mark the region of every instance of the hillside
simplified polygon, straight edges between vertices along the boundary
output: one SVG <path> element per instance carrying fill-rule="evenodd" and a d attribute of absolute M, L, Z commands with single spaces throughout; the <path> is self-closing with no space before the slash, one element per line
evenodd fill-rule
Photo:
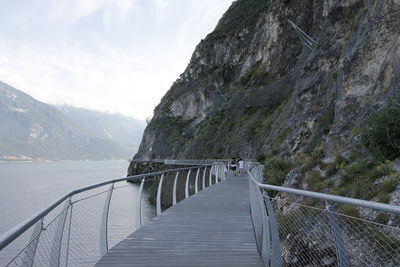
<path fill-rule="evenodd" d="M 145 131 L 136 159 L 213 158 L 227 158 L 238 155 L 248 158 L 256 158 L 266 166 L 265 181 L 270 183 L 395 204 L 399 204 L 400 186 L 400 61 L 400 2 L 395 0 L 381 1 L 326 1 L 312 0 L 307 2 L 288 0 L 280 1 L 236 0 L 223 16 L 213 32 L 198 44 L 186 69 L 174 83 L 154 111 L 154 116 Z M 293 22 L 314 40 L 307 43 L 300 31 L 296 31 L 289 21 Z"/>
<path fill-rule="evenodd" d="M 54 107 L 36 100 L 30 96 L 4 83 L 0 82 L 0 159 L 13 160 L 30 160 L 34 159 L 59 160 L 73 160 L 126 158 L 128 153 L 118 146 L 115 142 L 88 134 L 85 130 L 80 128 Z"/>
<path fill-rule="evenodd" d="M 188 66 L 155 109 L 153 119 L 147 128 L 136 158 L 184 158 L 225 157 L 237 154 L 252 158 L 261 153 L 270 153 L 286 157 L 302 151 L 310 151 L 321 145 L 328 155 L 358 149 L 361 128 L 369 116 L 388 104 L 389 99 L 399 99 L 399 30 L 399 3 L 395 1 L 310 1 L 306 6 L 297 1 L 277 1 L 239 0 L 234 2 L 215 28 L 196 48 Z M 312 49 L 305 48 L 287 20 L 291 20 L 317 41 Z"/>
<path fill-rule="evenodd" d="M 144 129 L 146 125 L 145 121 L 141 121 L 119 114 L 113 114 L 69 106 L 56 107 L 70 120 L 92 136 L 95 136 L 104 140 L 115 142 L 119 147 L 124 148 L 127 156 L 137 152 Z"/>

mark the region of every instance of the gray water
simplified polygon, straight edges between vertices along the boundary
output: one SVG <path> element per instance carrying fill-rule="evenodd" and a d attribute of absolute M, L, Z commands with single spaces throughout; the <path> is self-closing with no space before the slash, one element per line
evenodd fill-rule
<path fill-rule="evenodd" d="M 86 161 L 82 162 L 0 162 L 0 234 L 2 234 L 18 223 L 41 210 L 68 192 L 81 187 L 117 178 L 125 177 L 128 165 L 128 161 Z M 113 191 L 110 209 L 110 240 L 111 246 L 136 229 L 136 215 L 138 195 L 138 185 L 124 182 L 118 184 L 119 188 Z M 104 200 L 94 198 L 82 202 L 82 209 L 79 214 L 75 211 L 75 217 L 80 218 L 88 224 L 97 223 L 100 218 L 93 218 L 85 213 L 86 209 L 102 209 Z M 154 214 L 154 208 L 145 201 L 142 201 L 143 222 L 149 220 Z M 12 253 L 16 254 L 17 250 L 3 250 L 0 256 L 0 264 L 4 264 L 4 259 L 10 257 Z"/>

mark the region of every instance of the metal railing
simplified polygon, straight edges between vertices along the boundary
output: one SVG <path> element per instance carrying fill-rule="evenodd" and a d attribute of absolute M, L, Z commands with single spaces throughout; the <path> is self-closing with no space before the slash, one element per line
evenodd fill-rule
<path fill-rule="evenodd" d="M 400 266 L 400 206 L 391 205 L 301 190 L 278 186 L 263 184 L 263 166 L 254 162 L 248 171 L 251 208 L 251 213 L 258 250 L 266 266 Z M 280 192 L 277 196 L 271 197 L 269 193 Z"/>
<path fill-rule="evenodd" d="M 128 161 L 131 162 L 140 162 L 138 163 L 145 162 L 160 163 L 168 165 L 183 165 L 181 166 L 190 165 L 197 165 L 195 166 L 202 165 L 208 165 L 213 164 L 216 162 L 221 162 L 227 163 L 231 161 L 231 159 L 148 159 L 150 160 L 142 159 L 132 159 Z"/>
<path fill-rule="evenodd" d="M 148 188 L 148 201 L 155 201 L 157 216 L 164 210 L 174 205 L 181 200 L 190 196 L 225 179 L 225 165 L 220 163 L 215 164 L 169 170 L 115 179 L 75 190 L 65 195 L 48 207 L 22 222 L 11 229 L 0 237 L 0 253 L 7 252 L 10 257 L 6 262 L 0 264 L 8 266 L 92 266 L 114 245 L 144 224 L 142 217 L 142 203 L 144 188 Z M 141 183 L 136 193 L 137 199 L 132 199 L 131 191 L 124 194 L 124 190 L 134 186 L 126 181 Z M 122 202 L 114 205 L 114 199 L 122 198 Z M 148 180 L 153 182 L 146 186 Z M 133 213 L 136 207 L 136 214 Z M 159 182 L 154 184 L 154 180 Z M 10 252 L 14 252 L 11 257 Z"/>
<path fill-rule="evenodd" d="M 293 22 L 290 20 L 288 20 L 289 24 L 291 25 L 304 47 L 309 48 L 307 49 L 313 50 L 314 46 L 318 43 L 315 40 L 308 35 L 299 27 Z"/>

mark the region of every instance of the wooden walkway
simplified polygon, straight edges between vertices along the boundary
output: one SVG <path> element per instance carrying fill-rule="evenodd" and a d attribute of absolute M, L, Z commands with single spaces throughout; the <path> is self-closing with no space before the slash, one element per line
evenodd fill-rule
<path fill-rule="evenodd" d="M 264 266 L 257 251 L 250 214 L 250 207 L 248 187 L 248 177 L 228 177 L 226 181 L 205 189 L 187 199 L 180 202 L 153 219 L 147 224 L 116 245 L 98 262 L 96 266 Z"/>

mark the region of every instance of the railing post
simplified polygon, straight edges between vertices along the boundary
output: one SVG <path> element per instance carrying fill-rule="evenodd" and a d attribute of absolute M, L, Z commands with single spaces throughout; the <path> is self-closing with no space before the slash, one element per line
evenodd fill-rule
<path fill-rule="evenodd" d="M 263 228 L 262 237 L 262 251 L 261 256 L 265 266 L 273 266 L 275 265 L 270 265 L 271 253 L 271 246 L 270 236 L 271 236 L 269 224 L 268 214 L 267 214 L 265 206 L 262 209 L 261 213 L 263 217 L 262 220 L 262 230 Z M 272 244 L 273 247 L 275 245 L 273 244 Z"/>
<path fill-rule="evenodd" d="M 251 206 L 250 204 L 250 209 L 255 235 L 257 248 L 260 255 L 262 255 L 263 248 L 263 244 L 262 240 L 263 236 L 263 222 L 262 218 L 259 217 L 262 216 L 263 207 L 265 211 L 265 208 L 262 204 L 262 196 L 259 189 L 254 183 L 252 180 L 249 180 L 249 188 L 250 200 Z"/>
<path fill-rule="evenodd" d="M 269 230 L 271 238 L 271 245 L 272 243 L 271 251 L 270 256 L 271 254 L 271 266 L 282 266 L 280 239 L 279 234 L 278 225 L 274 211 L 272 205 L 268 196 L 266 192 L 264 192 L 263 195 L 263 201 L 266 208 L 266 210 L 268 218 L 268 222 Z"/>
<path fill-rule="evenodd" d="M 176 190 L 178 177 L 179 175 L 179 171 L 177 171 L 174 181 L 173 190 L 173 204 L 174 206 L 177 202 Z"/>
<path fill-rule="evenodd" d="M 102 216 L 100 228 L 100 253 L 101 257 L 105 255 L 108 251 L 108 218 L 110 203 L 114 187 L 114 183 L 112 183 L 106 197 L 105 204 L 104 204 Z"/>
<path fill-rule="evenodd" d="M 71 204 L 70 207 L 70 213 L 68 225 L 68 233 L 66 253 L 65 262 L 65 266 L 68 266 L 69 256 L 70 242 L 71 232 L 71 228 L 73 213 L 73 204 Z"/>
<path fill-rule="evenodd" d="M 30 239 L 29 244 L 25 250 L 25 253 L 23 262 L 23 266 L 26 267 L 32 267 L 34 262 L 37 247 L 40 237 L 43 227 L 43 223 L 44 217 L 42 217 L 36 224 L 34 228 Z"/>
<path fill-rule="evenodd" d="M 143 188 L 145 180 L 146 177 L 142 177 L 144 178 L 141 180 L 140 188 L 139 186 L 138 200 L 137 217 L 136 215 L 137 224 L 136 224 L 139 228 L 142 227 L 141 212 L 141 203 Z"/>
<path fill-rule="evenodd" d="M 189 196 L 189 181 L 191 170 L 189 170 L 187 175 L 185 187 L 185 198 L 188 198 Z"/>
<path fill-rule="evenodd" d="M 203 173 L 202 186 L 202 190 L 206 189 L 205 188 L 205 184 L 206 174 L 207 167 L 204 167 Z"/>
<path fill-rule="evenodd" d="M 59 266 L 60 264 L 60 256 L 61 252 L 63 235 L 65 223 L 68 212 L 69 207 L 71 204 L 71 197 L 70 197 L 66 200 L 64 205 L 63 210 L 60 214 L 58 220 L 59 220 L 55 230 L 55 233 L 53 239 L 49 265 L 52 266 Z"/>
<path fill-rule="evenodd" d="M 215 167 L 215 177 L 216 183 L 217 185 L 219 181 L 218 180 L 219 167 L 217 164 Z"/>
<path fill-rule="evenodd" d="M 159 216 L 160 215 L 162 211 L 161 210 L 161 196 L 162 186 L 164 175 L 163 173 L 162 175 L 158 186 L 157 195 L 157 216 Z"/>
<path fill-rule="evenodd" d="M 345 267 L 350 266 L 350 262 L 349 261 L 348 256 L 343 238 L 342 232 L 340 228 L 340 225 L 335 214 L 331 211 L 333 211 L 333 207 L 326 201 L 326 210 L 328 213 L 330 223 L 333 236 L 334 236 L 336 253 L 337 255 L 337 262 L 339 267 Z"/>
<path fill-rule="evenodd" d="M 212 184 L 212 176 L 213 166 L 211 166 L 209 170 L 209 186 L 213 185 Z"/>
<path fill-rule="evenodd" d="M 195 181 L 195 194 L 199 193 L 198 192 L 198 181 L 200 169 L 199 167 L 197 170 Z"/>

